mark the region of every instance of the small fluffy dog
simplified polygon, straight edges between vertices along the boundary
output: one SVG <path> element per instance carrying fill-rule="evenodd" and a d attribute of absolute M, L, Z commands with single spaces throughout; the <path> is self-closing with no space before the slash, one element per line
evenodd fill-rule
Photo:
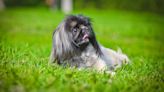
<path fill-rule="evenodd" d="M 106 70 L 110 71 L 114 70 L 118 67 L 119 67 L 123 64 L 127 64 L 129 61 L 128 57 L 120 52 L 117 52 L 111 49 L 107 48 L 104 47 L 97 42 L 91 23 L 89 18 L 82 15 L 71 15 L 67 17 L 66 18 L 62 23 L 61 21 L 61 23 L 54 32 L 53 35 L 53 45 L 50 57 L 50 61 L 51 63 L 55 62 L 60 65 L 67 65 L 71 67 L 84 68 L 88 68 L 95 69 L 99 71 L 103 71 Z"/>

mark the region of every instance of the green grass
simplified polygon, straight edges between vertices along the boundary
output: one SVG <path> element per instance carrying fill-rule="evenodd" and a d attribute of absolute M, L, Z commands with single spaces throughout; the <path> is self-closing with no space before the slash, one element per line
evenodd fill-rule
<path fill-rule="evenodd" d="M 0 92 L 25 92 L 46 92 L 44 91 L 53 92 L 81 92 L 85 91 L 90 92 L 141 92 L 164 92 L 164 25 L 164 16 L 151 13 L 144 13 L 112 10 L 108 11 L 101 11 L 91 10 L 75 11 L 74 14 L 81 13 L 88 16 L 92 18 L 94 28 L 98 41 L 106 47 L 111 48 L 115 50 L 119 47 L 122 48 L 123 52 L 127 54 L 132 62 L 130 65 L 124 66 L 116 71 L 116 75 L 113 77 L 107 74 L 103 73 L 98 73 L 94 71 L 88 70 L 82 70 L 80 71 L 76 69 L 64 68 L 56 65 L 52 66 L 48 64 L 48 59 L 50 52 L 52 43 L 52 32 L 64 17 L 64 15 L 60 12 L 54 12 L 44 8 L 12 8 L 0 12 Z"/>

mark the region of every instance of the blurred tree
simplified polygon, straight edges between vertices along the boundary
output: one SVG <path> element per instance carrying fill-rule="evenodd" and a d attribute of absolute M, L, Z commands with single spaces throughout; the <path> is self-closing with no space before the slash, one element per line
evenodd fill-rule
<path fill-rule="evenodd" d="M 75 2 L 74 1 L 75 5 L 74 4 L 76 10 L 77 9 L 92 8 L 101 9 L 115 9 L 128 10 L 143 11 L 148 11 L 160 13 L 164 14 L 164 0 L 74 0 Z"/>
<path fill-rule="evenodd" d="M 88 7 L 88 4 L 90 7 L 101 8 L 103 4 L 101 1 L 103 0 L 83 0 L 82 8 L 83 7 Z"/>
<path fill-rule="evenodd" d="M 0 0 L 0 10 L 4 10 L 5 6 L 4 1 L 2 0 Z"/>
<path fill-rule="evenodd" d="M 60 10 L 60 6 L 61 6 L 60 0 L 45 0 L 47 5 L 52 9 L 54 9 L 57 10 L 55 9 Z"/>
<path fill-rule="evenodd" d="M 36 6 L 45 5 L 45 0 L 4 0 L 6 6 L 8 7 L 9 5 L 9 7 L 18 6 Z"/>
<path fill-rule="evenodd" d="M 67 14 L 71 12 L 73 8 L 73 6 L 72 2 L 73 4 L 72 0 L 62 0 L 61 3 L 62 11 Z"/>
<path fill-rule="evenodd" d="M 71 11 L 73 7 L 72 5 L 74 4 L 74 9 L 82 9 L 86 8 L 101 9 L 116 9 L 127 10 L 144 11 L 148 11 L 160 13 L 164 14 L 164 0 L 46 0 L 46 2 L 51 8 L 60 9 L 60 8 L 65 12 L 69 12 Z M 6 7 L 11 6 L 9 7 L 18 6 L 40 6 L 40 5 L 44 6 L 45 4 L 45 0 L 0 0 L 1 6 L 2 7 L 5 2 Z"/>

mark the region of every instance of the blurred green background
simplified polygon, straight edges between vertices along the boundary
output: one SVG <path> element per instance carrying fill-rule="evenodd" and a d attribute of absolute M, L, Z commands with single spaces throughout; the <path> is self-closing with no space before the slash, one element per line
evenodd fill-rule
<path fill-rule="evenodd" d="M 134 1 L 130 0 L 70 0 L 73 1 L 73 5 L 74 9 L 85 9 L 83 8 L 88 9 L 88 8 L 101 9 L 116 9 L 127 10 L 144 11 L 156 12 L 160 13 L 164 13 L 164 1 L 162 0 L 132 0 Z M 22 7 L 27 6 L 46 6 L 45 2 L 49 1 L 51 1 L 49 2 L 54 1 L 58 2 L 59 8 L 60 6 L 60 2 L 61 4 L 62 0 L 3 0 L 5 2 L 6 6 L 10 6 L 8 7 L 15 6 L 24 6 Z M 64 1 L 66 0 L 63 0 Z"/>
<path fill-rule="evenodd" d="M 1 0 L 0 1 L 0 92 L 71 92 L 128 92 L 164 92 L 164 35 L 164 0 L 93 0 L 73 0 L 71 4 L 67 6 L 61 4 L 72 0 Z M 85 69 L 80 71 L 73 68 L 66 68 L 56 65 L 53 66 L 48 64 L 48 60 L 52 44 L 52 33 L 67 14 L 82 14 L 91 18 L 93 26 L 98 42 L 107 47 L 116 50 L 120 47 L 124 53 L 128 55 L 131 61 L 131 65 L 124 66 L 116 71 L 116 75 L 112 77 L 108 74 L 104 73 L 99 73 L 93 70 L 89 70 Z"/>

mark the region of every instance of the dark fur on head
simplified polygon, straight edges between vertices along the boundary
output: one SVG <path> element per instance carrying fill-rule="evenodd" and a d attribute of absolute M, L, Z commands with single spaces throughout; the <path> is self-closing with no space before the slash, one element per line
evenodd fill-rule
<path fill-rule="evenodd" d="M 66 17 L 66 18 L 58 27 L 54 32 L 53 35 L 53 48 L 51 54 L 51 60 L 52 62 L 57 61 L 59 64 L 60 62 L 61 61 L 68 60 L 73 57 L 77 55 L 80 55 L 85 49 L 88 45 L 88 44 L 92 44 L 96 52 L 100 57 L 102 53 L 98 44 L 96 40 L 95 34 L 92 27 L 91 23 L 90 18 L 86 17 L 82 15 L 70 15 Z"/>

